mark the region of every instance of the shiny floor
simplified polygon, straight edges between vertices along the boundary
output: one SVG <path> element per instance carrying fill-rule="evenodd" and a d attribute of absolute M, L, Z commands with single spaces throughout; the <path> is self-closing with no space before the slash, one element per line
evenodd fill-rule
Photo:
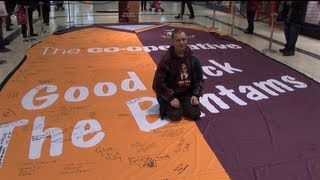
<path fill-rule="evenodd" d="M 35 33 L 45 31 L 45 33 L 36 37 L 34 41 L 28 42 L 24 42 L 20 31 L 21 27 L 17 25 L 15 17 L 12 17 L 14 31 L 4 31 L 4 37 L 13 41 L 7 47 L 13 51 L 0 54 L 0 60 L 7 61 L 0 64 L 0 83 L 2 83 L 6 78 L 19 64 L 28 50 L 34 44 L 39 42 L 57 30 L 74 26 L 83 26 L 95 24 L 118 23 L 118 1 L 84 1 L 80 2 L 76 1 L 64 1 L 65 10 L 61 11 L 54 10 L 54 5 L 51 6 L 50 19 L 50 26 L 42 26 L 37 12 L 33 12 Z M 193 5 L 195 13 L 195 19 L 188 19 L 189 12 L 187 6 L 183 20 L 174 18 L 180 10 L 181 3 L 178 1 L 167 2 L 162 0 L 162 7 L 166 11 L 162 12 L 157 12 L 143 11 L 139 13 L 139 22 L 176 23 L 180 23 L 213 29 L 220 33 L 232 36 L 238 40 L 248 44 L 259 51 L 265 49 L 269 50 L 270 28 L 269 24 L 264 22 L 255 22 L 255 30 L 253 35 L 244 34 L 243 31 L 247 25 L 246 19 L 240 15 L 235 16 L 234 23 L 233 33 L 231 33 L 232 25 L 232 14 L 225 13 L 220 11 L 216 11 L 214 24 L 213 21 L 213 10 L 199 5 Z M 266 55 L 276 60 L 293 68 L 319 82 L 320 82 L 320 40 L 300 35 L 297 44 L 297 53 L 293 56 L 283 56 L 279 51 L 275 52 L 266 51 Z M 271 49 L 277 50 L 284 47 L 285 39 L 282 28 L 275 28 L 273 36 L 274 41 L 272 44 Z M 149 3 L 146 8 L 149 8 Z"/>

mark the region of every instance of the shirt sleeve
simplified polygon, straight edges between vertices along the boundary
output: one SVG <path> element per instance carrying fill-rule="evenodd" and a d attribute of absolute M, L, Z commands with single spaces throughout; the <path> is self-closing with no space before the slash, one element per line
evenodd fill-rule
<path fill-rule="evenodd" d="M 168 80 L 169 67 L 166 65 L 164 59 L 162 59 L 159 64 L 156 70 L 153 81 L 153 89 L 157 95 L 161 96 L 164 99 L 169 102 L 175 98 L 174 93 L 175 95 L 174 91 L 167 86 Z"/>
<path fill-rule="evenodd" d="M 201 95 L 202 97 L 202 88 L 204 80 L 203 79 L 203 73 L 201 65 L 198 59 L 196 59 L 198 58 L 194 56 L 191 58 L 195 58 L 192 60 L 194 60 L 193 67 L 194 65 L 193 70 L 195 71 L 194 73 L 194 77 L 193 82 L 194 80 L 192 87 L 192 95 L 197 96 L 199 98 Z"/>

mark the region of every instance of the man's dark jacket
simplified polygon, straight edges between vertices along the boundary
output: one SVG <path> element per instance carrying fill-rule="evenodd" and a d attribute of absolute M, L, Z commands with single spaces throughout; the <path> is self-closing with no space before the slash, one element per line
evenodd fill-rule
<path fill-rule="evenodd" d="M 160 106 L 160 116 L 162 120 L 165 115 L 165 110 L 167 105 L 170 105 L 170 101 L 177 97 L 176 96 L 174 89 L 171 88 L 175 86 L 175 78 L 171 75 L 173 70 L 170 65 L 172 64 L 175 59 L 173 56 L 174 52 L 174 48 L 175 47 L 171 46 L 161 60 L 157 67 L 154 78 L 153 83 L 153 89 L 156 93 L 158 102 Z M 189 48 L 188 46 L 187 48 L 185 56 L 191 63 L 191 72 L 192 74 L 191 85 L 186 94 L 187 95 L 195 96 L 199 98 L 202 94 L 202 90 L 203 78 L 202 68 L 199 61 Z"/>

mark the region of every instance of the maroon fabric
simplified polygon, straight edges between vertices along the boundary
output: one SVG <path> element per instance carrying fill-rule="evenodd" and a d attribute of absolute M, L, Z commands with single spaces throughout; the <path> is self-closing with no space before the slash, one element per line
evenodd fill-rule
<path fill-rule="evenodd" d="M 248 45 L 229 37 L 188 29 L 184 29 L 189 36 L 187 44 L 192 45 L 209 43 L 214 49 L 205 49 L 193 50 L 194 54 L 198 57 L 203 67 L 210 70 L 212 76 L 205 72 L 206 77 L 203 90 L 204 96 L 218 97 L 211 99 L 207 99 L 207 104 L 211 104 L 211 108 L 202 102 L 201 109 L 205 115 L 197 124 L 207 142 L 233 180 L 269 180 L 302 179 L 320 179 L 320 84 L 293 69 L 281 63 L 262 54 Z M 150 46 L 171 45 L 171 39 L 165 36 L 173 27 L 165 26 L 137 34 L 144 46 Z M 279 82 L 287 86 L 286 89 L 282 87 L 277 90 L 268 86 L 276 95 L 266 91 L 258 86 L 261 81 L 269 82 Z M 258 97 L 266 97 L 260 100 L 252 100 L 246 96 L 253 98 L 249 93 L 241 93 L 240 89 L 245 86 L 250 87 L 261 93 Z M 148 52 L 157 64 L 165 51 L 160 50 Z M 223 87 L 234 90 L 227 96 L 220 92 Z M 219 105 L 218 100 L 223 101 L 225 106 Z M 242 102 L 234 101 L 235 97 L 242 100 Z M 241 49 L 236 49 L 236 44 Z"/>
<path fill-rule="evenodd" d="M 16 12 L 17 22 L 19 25 L 23 25 L 27 24 L 26 16 L 26 12 L 24 8 L 21 8 Z"/>
<path fill-rule="evenodd" d="M 163 57 L 159 64 L 154 78 L 153 85 L 157 93 L 165 99 L 169 101 L 173 99 L 175 95 L 178 96 L 182 96 L 180 95 L 186 94 L 186 92 L 190 91 L 191 81 L 190 75 L 186 80 L 190 83 L 188 83 L 180 84 L 181 79 L 179 74 L 181 70 L 182 64 L 186 65 L 187 72 L 191 75 L 191 66 L 189 52 L 189 48 L 186 48 L 185 56 L 183 57 L 179 57 L 175 55 L 173 46 L 171 46 L 168 50 L 166 55 L 164 56 Z M 168 67 L 171 70 L 172 74 L 170 74 L 174 77 L 174 81 L 170 82 L 163 82 L 163 80 L 166 76 L 167 71 Z"/>

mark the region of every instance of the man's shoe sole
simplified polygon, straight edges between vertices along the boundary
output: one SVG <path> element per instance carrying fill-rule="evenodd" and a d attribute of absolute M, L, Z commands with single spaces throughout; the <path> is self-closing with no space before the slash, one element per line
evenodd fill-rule
<path fill-rule="evenodd" d="M 293 52 L 283 52 L 283 56 L 294 56 L 296 54 Z"/>

